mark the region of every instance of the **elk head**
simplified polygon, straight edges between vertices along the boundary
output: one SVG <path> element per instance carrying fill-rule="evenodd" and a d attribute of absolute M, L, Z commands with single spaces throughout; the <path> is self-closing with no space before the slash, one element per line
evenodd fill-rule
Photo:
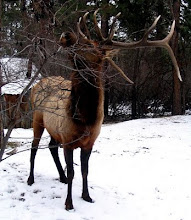
<path fill-rule="evenodd" d="M 178 77 L 181 82 L 182 80 L 176 58 L 169 44 L 170 39 L 171 39 L 174 32 L 175 25 L 175 21 L 173 21 L 169 34 L 165 38 L 161 40 L 156 40 L 154 41 L 148 40 L 148 36 L 153 30 L 156 26 L 157 23 L 160 18 L 160 16 L 157 17 L 149 29 L 145 33 L 142 39 L 138 41 L 129 43 L 123 42 L 114 41 L 113 38 L 115 31 L 115 24 L 117 19 L 121 13 L 119 13 L 115 16 L 111 25 L 110 31 L 108 37 L 104 38 L 98 24 L 96 17 L 97 13 L 99 9 L 94 12 L 93 19 L 96 33 L 99 39 L 98 41 L 91 40 L 90 34 L 86 24 L 86 19 L 88 11 L 84 16 L 80 18 L 77 24 L 77 29 L 78 33 L 77 36 L 73 33 L 69 32 L 61 35 L 60 42 L 63 47 L 73 46 L 75 53 L 85 62 L 87 66 L 93 66 L 95 70 L 95 64 L 101 66 L 104 60 L 107 60 L 122 76 L 126 80 L 131 83 L 133 83 L 125 74 L 121 68 L 115 64 L 112 58 L 116 51 L 123 49 L 132 49 L 148 47 L 159 47 L 164 48 L 168 51 Z M 83 24 L 86 34 L 83 33 L 81 29 L 81 24 Z"/>
<path fill-rule="evenodd" d="M 93 71 L 93 74 L 96 74 L 96 72 L 100 72 L 104 59 L 105 53 L 105 49 L 99 48 L 97 46 L 97 42 L 93 41 L 90 39 L 88 39 L 85 35 L 81 36 L 78 32 L 77 36 L 75 33 L 71 32 L 66 32 L 61 35 L 60 42 L 61 46 L 67 49 L 68 47 L 68 51 L 69 57 L 73 64 L 74 68 L 74 70 L 85 73 L 88 72 Z"/>

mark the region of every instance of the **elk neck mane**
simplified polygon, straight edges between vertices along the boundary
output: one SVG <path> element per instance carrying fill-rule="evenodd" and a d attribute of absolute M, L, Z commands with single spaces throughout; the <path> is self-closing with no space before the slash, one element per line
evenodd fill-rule
<path fill-rule="evenodd" d="M 97 122 L 96 121 L 103 117 L 103 110 L 99 107 L 103 108 L 103 103 L 104 95 L 102 81 L 102 64 L 103 60 L 97 55 L 92 53 L 87 53 L 87 57 L 81 56 L 78 54 L 73 61 L 73 63 L 75 70 L 72 75 L 71 79 L 72 83 L 71 96 L 71 108 L 70 113 L 73 120 L 78 124 L 93 125 Z"/>

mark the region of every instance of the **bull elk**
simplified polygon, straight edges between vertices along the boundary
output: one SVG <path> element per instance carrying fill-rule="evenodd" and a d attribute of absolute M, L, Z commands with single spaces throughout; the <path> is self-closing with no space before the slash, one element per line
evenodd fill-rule
<path fill-rule="evenodd" d="M 159 18 L 156 19 L 151 27 L 146 32 L 140 41 L 131 43 L 119 42 L 113 40 L 115 23 L 120 13 L 113 20 L 108 38 L 104 38 L 98 25 L 96 18 L 97 10 L 95 10 L 93 19 L 96 33 L 99 39 L 97 42 L 90 39 L 90 35 L 86 23 L 87 12 L 77 23 L 77 35 L 71 32 L 62 33 L 60 40 L 60 45 L 68 51 L 69 57 L 73 64 L 73 71 L 71 74 L 71 80 L 65 80 L 62 76 L 44 78 L 37 84 L 33 87 L 31 95 L 33 110 L 33 125 L 34 137 L 32 145 L 30 163 L 30 173 L 27 184 L 32 185 L 34 182 L 34 163 L 35 157 L 41 136 L 45 127 L 52 138 L 48 145 L 56 165 L 60 176 L 60 181 L 68 184 L 68 190 L 65 205 L 66 210 L 73 210 L 72 193 L 72 183 L 74 175 L 73 160 L 73 150 L 79 146 L 81 149 L 81 170 L 83 182 L 82 193 L 82 198 L 88 202 L 94 202 L 89 194 L 87 177 L 88 175 L 88 163 L 94 142 L 99 135 L 104 116 L 103 106 L 104 100 L 104 95 L 102 69 L 104 60 L 108 60 L 113 67 L 130 83 L 133 83 L 114 62 L 111 56 L 113 50 L 118 49 L 128 49 L 146 47 L 162 47 L 167 49 L 171 58 L 179 78 L 181 80 L 180 74 L 176 59 L 169 43 L 174 31 L 175 22 L 173 22 L 170 32 L 164 40 L 148 41 L 148 36 L 155 27 Z M 67 167 L 67 178 L 65 175 L 58 157 L 58 147 L 59 143 L 63 146 L 65 159 Z M 86 34 L 81 29 L 81 24 L 83 24 Z"/>

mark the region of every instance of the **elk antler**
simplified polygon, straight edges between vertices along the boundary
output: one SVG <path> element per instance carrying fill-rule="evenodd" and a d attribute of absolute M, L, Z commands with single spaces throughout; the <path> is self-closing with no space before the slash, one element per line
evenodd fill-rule
<path fill-rule="evenodd" d="M 154 22 L 152 26 L 146 31 L 142 39 L 139 41 L 138 42 L 126 43 L 114 41 L 112 41 L 112 46 L 115 48 L 127 49 L 131 49 L 145 47 L 161 47 L 167 49 L 168 52 L 170 56 L 176 72 L 178 77 L 181 82 L 182 80 L 180 73 L 180 72 L 177 61 L 174 54 L 172 49 L 169 44 L 169 42 L 174 32 L 175 25 L 175 21 L 174 20 L 169 33 L 164 39 L 160 40 L 153 41 L 147 40 L 148 36 L 155 27 L 160 17 L 160 15 Z"/>
<path fill-rule="evenodd" d="M 111 25 L 111 27 L 108 38 L 104 38 L 102 34 L 101 29 L 99 28 L 96 16 L 99 9 L 97 9 L 94 13 L 93 19 L 95 27 L 95 30 L 100 41 L 99 43 L 101 48 L 110 50 L 115 49 L 132 49 L 146 47 L 158 47 L 165 48 L 168 52 L 170 56 L 179 80 L 182 81 L 178 64 L 172 49 L 169 44 L 169 42 L 173 35 L 175 26 L 175 21 L 173 21 L 169 34 L 163 39 L 161 40 L 156 40 L 152 41 L 147 39 L 149 35 L 153 30 L 156 26 L 158 21 L 160 18 L 160 16 L 157 17 L 149 29 L 144 34 L 142 39 L 136 42 L 124 43 L 126 42 L 120 42 L 112 40 L 113 37 L 115 32 L 114 29 L 117 18 L 119 17 L 121 13 L 119 13 L 115 16 Z M 120 73 L 127 81 L 132 83 L 132 82 L 124 73 L 114 62 L 111 58 L 107 57 L 105 57 L 115 69 L 117 69 Z M 77 27 L 79 32 L 82 37 L 87 38 L 85 34 L 81 31 L 80 27 L 81 17 L 77 25 Z M 87 13 L 86 13 L 83 18 L 83 22 L 85 23 Z"/>
<path fill-rule="evenodd" d="M 83 16 L 84 17 L 80 17 L 78 22 L 77 23 L 77 30 L 78 32 L 83 38 L 91 40 L 91 38 L 90 33 L 86 24 L 86 18 L 89 13 L 90 12 L 86 12 Z M 83 26 L 85 30 L 86 34 L 86 36 L 82 31 L 80 25 L 83 21 Z"/>
<path fill-rule="evenodd" d="M 80 25 L 82 18 L 80 17 L 78 22 L 77 23 L 77 30 L 80 35 L 84 38 L 87 39 L 87 37 L 81 30 Z"/>
<path fill-rule="evenodd" d="M 121 12 L 120 12 L 115 16 L 111 25 L 110 31 L 109 35 L 107 39 L 103 37 L 102 33 L 98 25 L 96 17 L 97 13 L 99 10 L 98 8 L 94 13 L 93 17 L 95 28 L 95 30 L 99 39 L 104 42 L 112 42 L 112 39 L 114 35 L 115 31 L 114 29 L 117 18 L 120 16 Z M 120 73 L 125 80 L 132 84 L 133 84 L 133 81 L 128 78 L 120 67 L 116 65 L 114 61 L 110 58 L 112 57 L 106 56 L 105 58 L 111 65 L 113 67 Z"/>
<path fill-rule="evenodd" d="M 116 21 L 117 21 L 117 19 L 121 14 L 121 12 L 119 12 L 114 18 L 112 23 L 109 35 L 107 40 L 110 41 L 111 41 L 115 33 L 115 29 L 114 29 Z"/>
<path fill-rule="evenodd" d="M 90 12 L 86 12 L 83 17 L 82 19 L 85 30 L 85 31 L 87 35 L 88 39 L 91 39 L 90 33 L 86 24 L 86 18 L 89 13 Z"/>
<path fill-rule="evenodd" d="M 98 25 L 96 17 L 97 13 L 99 10 L 98 8 L 94 13 L 93 18 L 94 23 L 96 32 L 100 40 L 105 41 L 111 41 L 114 35 L 115 31 L 114 29 L 116 21 L 117 21 L 117 19 L 121 14 L 121 12 L 120 12 L 115 16 L 111 25 L 110 31 L 109 35 L 107 39 L 104 38 Z"/>
<path fill-rule="evenodd" d="M 109 57 L 104 58 L 118 71 L 119 71 L 119 72 L 123 78 L 127 81 L 132 84 L 134 84 L 134 82 L 128 78 L 120 67 L 116 65 L 116 63 Z"/>
<path fill-rule="evenodd" d="M 165 38 L 161 40 L 157 40 L 153 41 L 148 40 L 148 36 L 156 26 L 158 21 L 160 18 L 160 16 L 157 17 L 151 26 L 145 33 L 143 37 L 140 41 L 135 42 L 127 43 L 122 42 L 114 41 L 112 39 L 114 32 L 114 27 L 116 20 L 116 18 L 121 14 L 117 14 L 117 16 L 115 17 L 111 26 L 110 35 L 107 39 L 103 38 L 101 32 L 100 28 L 98 26 L 96 19 L 96 15 L 98 11 L 97 9 L 94 13 L 94 22 L 96 30 L 96 33 L 101 37 L 103 42 L 102 45 L 107 46 L 107 45 L 110 47 L 120 49 L 132 49 L 146 47 L 161 47 L 167 49 L 168 52 L 170 56 L 176 72 L 178 77 L 181 82 L 182 80 L 178 64 L 172 49 L 169 44 L 169 42 L 173 35 L 175 26 L 175 21 L 173 21 L 170 32 L 169 33 Z"/>
<path fill-rule="evenodd" d="M 103 36 L 101 30 L 98 25 L 96 17 L 97 13 L 99 10 L 98 8 L 94 13 L 93 18 L 94 23 L 95 27 L 95 30 L 99 39 L 100 40 L 105 41 L 106 40 Z"/>

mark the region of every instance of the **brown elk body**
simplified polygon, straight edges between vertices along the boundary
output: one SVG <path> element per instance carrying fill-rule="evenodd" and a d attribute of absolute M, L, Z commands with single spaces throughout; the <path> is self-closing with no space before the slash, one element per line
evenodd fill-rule
<path fill-rule="evenodd" d="M 66 80 L 62 77 L 49 77 L 41 80 L 37 85 L 33 87 L 31 95 L 32 103 L 34 111 L 33 116 L 33 122 L 34 138 L 31 153 L 31 170 L 28 182 L 29 185 L 33 184 L 34 180 L 33 170 L 34 166 L 34 159 L 41 136 L 45 127 L 51 136 L 51 141 L 49 145 L 52 155 L 56 163 L 60 176 L 60 180 L 65 183 L 68 182 L 68 195 L 66 201 L 66 209 L 71 209 L 73 208 L 71 196 L 71 186 L 74 173 L 73 166 L 73 150 L 79 146 L 81 149 L 81 161 L 83 181 L 83 187 L 82 198 L 87 201 L 92 202 L 88 192 L 87 182 L 88 166 L 88 161 L 94 142 L 99 134 L 104 115 L 103 110 L 104 93 L 103 89 L 101 68 L 103 63 L 103 54 L 95 48 L 93 47 L 89 50 L 89 44 L 87 50 L 84 46 L 87 41 L 83 39 L 81 43 L 83 45 L 83 50 L 80 48 L 75 50 L 76 60 L 74 67 L 79 71 L 74 71 L 72 74 L 71 81 Z M 67 164 L 67 178 L 66 178 L 58 157 L 58 149 L 55 145 L 60 142 L 64 148 L 65 159 Z M 71 33 L 66 33 L 61 39 L 61 43 L 63 47 L 68 46 L 71 40 L 76 37 Z"/>
<path fill-rule="evenodd" d="M 99 134 L 103 120 L 104 114 L 103 107 L 104 97 L 102 69 L 105 58 L 109 61 L 113 67 L 119 71 L 125 79 L 131 82 L 125 75 L 121 69 L 108 57 L 109 52 L 117 48 L 121 49 L 128 48 L 134 48 L 146 46 L 169 47 L 165 45 L 153 44 L 149 45 L 150 41 L 147 42 L 144 35 L 144 42 L 133 43 L 129 44 L 112 41 L 113 33 L 113 28 L 116 18 L 114 20 L 108 39 L 103 38 L 95 20 L 96 11 L 94 15 L 94 22 L 96 27 L 96 31 L 101 41 L 97 42 L 88 39 L 83 33 L 80 28 L 80 21 L 78 24 L 79 37 L 77 38 L 75 34 L 69 32 L 62 35 L 60 41 L 61 45 L 65 48 L 69 48 L 68 52 L 73 64 L 74 70 L 72 74 L 71 81 L 65 79 L 61 77 L 49 77 L 41 80 L 38 84 L 33 87 L 31 95 L 34 112 L 33 115 L 33 123 L 34 137 L 31 152 L 31 166 L 30 173 L 27 184 L 32 185 L 34 182 L 34 161 L 40 139 L 45 127 L 49 133 L 51 137 L 49 147 L 52 155 L 56 164 L 60 177 L 60 181 L 68 184 L 68 191 L 65 204 L 67 210 L 73 209 L 72 194 L 72 181 L 74 176 L 73 161 L 73 150 L 79 146 L 81 149 L 81 169 L 83 181 L 82 198 L 86 201 L 91 202 L 93 201 L 89 195 L 87 178 L 88 172 L 88 162 L 92 149 L 94 143 Z M 67 166 L 67 179 L 65 175 L 58 157 L 58 146 L 59 142 L 63 146 L 64 150 L 65 159 Z M 82 19 L 85 20 L 87 13 Z M 173 54 L 169 52 L 172 59 Z M 149 34 L 151 30 L 146 32 Z"/>
<path fill-rule="evenodd" d="M 22 99 L 20 103 L 19 100 L 19 94 L 5 94 L 2 96 L 4 96 L 6 108 L 6 114 L 7 118 L 6 123 L 5 123 L 7 127 L 9 126 L 10 122 L 13 123 L 15 123 L 15 127 L 22 127 L 23 125 L 24 124 L 26 128 L 29 123 L 30 122 L 26 123 L 27 120 L 23 121 L 20 120 L 29 110 L 28 95 L 25 95 Z M 19 110 L 17 111 L 15 110 L 18 106 Z"/>

